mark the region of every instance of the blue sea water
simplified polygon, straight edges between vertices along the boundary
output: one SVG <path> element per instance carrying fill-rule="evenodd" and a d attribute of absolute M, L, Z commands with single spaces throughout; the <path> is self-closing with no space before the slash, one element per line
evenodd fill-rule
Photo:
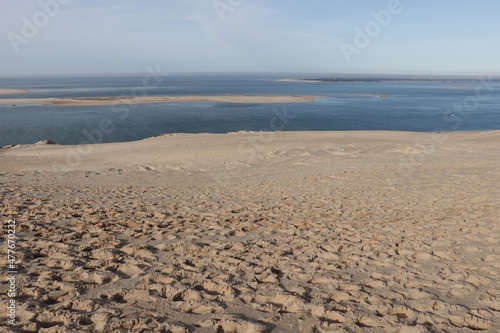
<path fill-rule="evenodd" d="M 313 95 L 318 96 L 313 103 L 287 104 L 246 104 L 200 103 L 149 104 L 115 107 L 108 106 L 76 107 L 37 105 L 0 105 L 0 146 L 15 144 L 28 144 L 47 139 L 62 144 L 75 144 L 91 142 L 120 142 L 137 140 L 168 133 L 225 133 L 243 130 L 254 131 L 286 130 L 290 131 L 392 130 L 430 132 L 435 131 L 500 130 L 500 82 L 496 80 L 481 83 L 479 79 L 426 81 L 416 80 L 394 81 L 286 82 L 275 80 L 298 75 L 170 75 L 162 76 L 158 87 L 151 87 L 153 80 L 148 81 L 147 96 L 182 95 L 224 95 L 228 94 L 255 95 L 261 94 L 278 95 Z M 0 88 L 12 88 L 27 89 L 29 93 L 18 95 L 2 95 L 0 98 L 97 97 L 107 97 L 141 95 L 145 75 L 131 76 L 99 77 L 76 77 L 0 78 Z M 104 125 L 107 130 L 96 134 L 96 130 Z M 318 75 L 301 75 L 312 79 Z"/>

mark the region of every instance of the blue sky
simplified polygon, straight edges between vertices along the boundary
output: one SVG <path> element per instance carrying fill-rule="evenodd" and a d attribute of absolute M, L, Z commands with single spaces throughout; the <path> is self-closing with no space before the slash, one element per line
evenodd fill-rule
<path fill-rule="evenodd" d="M 24 0 L 20 1 L 0 0 L 0 75 L 86 74 L 103 73 L 143 73 L 146 66 L 160 65 L 163 72 L 288 72 L 364 73 L 500 75 L 500 69 L 500 0 L 469 1 L 463 0 L 399 0 L 401 9 L 382 25 L 376 22 L 372 12 L 388 11 L 392 0 L 242 0 Z M 368 45 L 354 43 L 358 31 L 366 31 L 367 26 L 373 28 Z M 35 18 L 39 20 L 36 33 L 22 34 L 27 21 L 34 25 Z M 52 16 L 45 15 L 41 3 L 52 3 Z M 347 58 L 344 50 L 351 50 Z"/>

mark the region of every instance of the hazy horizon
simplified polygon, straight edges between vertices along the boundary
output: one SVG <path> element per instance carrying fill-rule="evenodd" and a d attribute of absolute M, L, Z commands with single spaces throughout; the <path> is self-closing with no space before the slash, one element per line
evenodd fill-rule
<path fill-rule="evenodd" d="M 298 78 L 302 79 L 327 78 L 335 77 L 339 79 L 345 78 L 388 79 L 410 79 L 414 78 L 418 79 L 455 80 L 480 80 L 484 78 L 496 80 L 500 80 L 500 74 L 496 75 L 479 73 L 475 75 L 471 74 L 457 74 L 453 75 L 439 74 L 417 74 L 405 73 L 401 74 L 383 73 L 347 73 L 315 72 L 259 72 L 169 72 L 168 73 L 160 72 L 160 76 L 164 77 L 173 76 L 254 76 L 266 76 L 266 75 L 285 78 Z M 144 76 L 144 72 L 124 72 L 122 73 L 75 73 L 53 74 L 38 74 L 0 75 L 0 78 L 66 78 L 91 77 L 96 78 L 136 76 L 140 77 Z"/>
<path fill-rule="evenodd" d="M 427 1 L 416 2 L 411 0 L 374 0 L 368 4 L 343 0 L 330 1 L 320 0 L 314 3 L 254 0 L 219 0 L 207 1 L 193 0 L 151 1 L 139 3 L 129 0 L 92 1 L 70 0 L 28 0 L 21 2 L 0 0 L 2 11 L 0 23 L 0 77 L 19 76 L 96 75 L 113 75 L 143 73 L 146 66 L 159 66 L 164 73 L 336 73 L 352 75 L 465 76 L 500 75 L 500 63 L 496 60 L 500 50 L 495 34 L 500 28 L 496 13 L 500 8 L 500 3 L 486 0 L 479 5 L 471 2 L 446 0 L 435 3 Z"/>

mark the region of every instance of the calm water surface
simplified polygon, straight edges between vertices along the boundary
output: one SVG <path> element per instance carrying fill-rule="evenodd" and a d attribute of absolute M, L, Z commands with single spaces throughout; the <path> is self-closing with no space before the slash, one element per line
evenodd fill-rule
<path fill-rule="evenodd" d="M 89 135 L 105 123 L 114 130 L 92 137 L 98 142 L 118 142 L 138 140 L 167 133 L 225 133 L 243 130 L 258 131 L 283 130 L 287 131 L 368 130 L 449 131 L 500 130 L 500 82 L 487 82 L 485 87 L 480 81 L 458 82 L 406 81 L 386 82 L 275 82 L 288 75 L 170 75 L 162 77 L 159 87 L 147 89 L 147 96 L 177 95 L 274 94 L 281 95 L 298 94 L 319 96 L 313 103 L 267 105 L 251 104 L 198 103 L 152 104 L 132 106 L 58 107 L 34 105 L 12 107 L 0 105 L 0 146 L 15 144 L 27 144 L 47 139 L 63 144 L 76 144 L 89 142 Z M 13 88 L 28 89 L 29 93 L 21 95 L 4 95 L 0 98 L 89 97 L 126 96 L 140 93 L 144 76 L 123 76 L 119 77 L 47 78 L 0 78 L 0 88 Z M 476 95 L 476 89 L 481 89 L 480 99 Z"/>

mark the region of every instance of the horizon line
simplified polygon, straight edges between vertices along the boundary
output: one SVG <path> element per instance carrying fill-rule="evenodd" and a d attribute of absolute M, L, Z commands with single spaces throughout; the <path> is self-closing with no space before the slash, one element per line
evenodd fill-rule
<path fill-rule="evenodd" d="M 181 71 L 177 72 L 167 72 L 160 74 L 160 76 L 181 75 L 330 75 L 328 76 L 354 75 L 358 76 L 365 75 L 372 77 L 378 75 L 384 76 L 407 77 L 405 78 L 414 77 L 428 77 L 432 78 L 445 77 L 467 78 L 474 77 L 488 76 L 496 78 L 500 78 L 500 73 L 454 73 L 441 73 L 437 74 L 427 73 L 422 74 L 410 73 L 373 72 L 305 72 L 263 71 L 200 71 L 192 72 Z M 144 72 L 123 72 L 121 73 L 71 73 L 49 74 L 0 74 L 0 78 L 32 78 L 55 77 L 110 77 L 131 76 L 144 75 Z"/>

